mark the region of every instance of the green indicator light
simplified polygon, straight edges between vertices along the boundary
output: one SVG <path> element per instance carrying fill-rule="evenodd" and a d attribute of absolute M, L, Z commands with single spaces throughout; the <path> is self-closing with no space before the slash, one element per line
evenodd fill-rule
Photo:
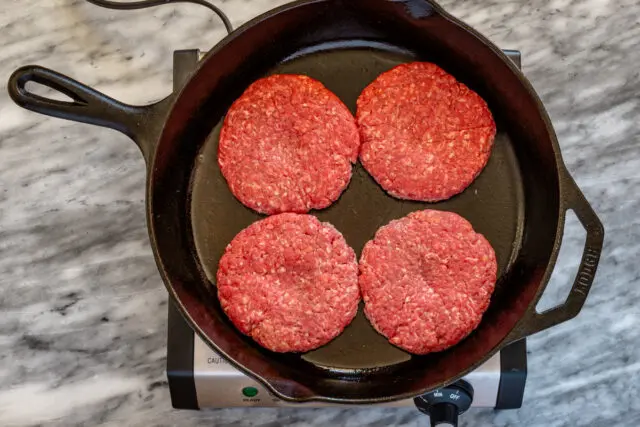
<path fill-rule="evenodd" d="M 250 397 L 255 397 L 258 393 L 258 389 L 254 387 L 246 387 L 242 389 L 242 394 L 247 397 L 252 398 Z"/>

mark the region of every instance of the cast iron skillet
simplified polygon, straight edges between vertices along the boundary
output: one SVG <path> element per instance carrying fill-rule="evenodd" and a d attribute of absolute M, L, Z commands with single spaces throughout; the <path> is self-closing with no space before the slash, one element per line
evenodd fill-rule
<path fill-rule="evenodd" d="M 475 368 L 507 344 L 572 318 L 581 310 L 594 279 L 603 241 L 603 227 L 564 166 L 555 134 L 544 108 L 527 80 L 496 46 L 428 0 L 302 0 L 274 9 L 239 28 L 214 47 L 202 60 L 182 90 L 153 105 L 142 107 L 125 105 L 56 72 L 35 66 L 20 68 L 10 78 L 9 91 L 16 104 L 47 115 L 113 128 L 133 138 L 143 153 L 148 169 L 147 215 L 150 238 L 160 272 L 171 295 L 190 324 L 211 347 L 284 399 L 294 401 L 318 400 L 345 403 L 372 403 L 412 397 L 453 382 Z M 376 76 L 399 63 L 424 59 L 438 64 L 482 95 L 496 117 L 499 132 L 489 165 L 473 185 L 462 194 L 446 202 L 431 204 L 400 201 L 386 195 L 358 164 L 348 190 L 335 205 L 314 215 L 337 226 L 358 254 L 379 227 L 414 210 L 429 208 L 455 211 L 468 219 L 494 245 L 499 263 L 499 281 L 489 309 L 477 330 L 461 343 L 442 353 L 414 357 L 392 346 L 372 329 L 361 313 L 340 337 L 321 349 L 302 355 L 271 353 L 238 332 L 225 317 L 215 296 L 215 274 L 221 253 L 236 233 L 261 217 L 234 200 L 218 169 L 216 158 L 219 128 L 229 106 L 253 80 L 270 73 L 303 73 L 320 80 L 354 110 L 357 96 Z M 574 285 L 565 303 L 542 314 L 534 310 L 551 274 L 561 242 L 565 212 L 573 209 L 587 231 L 586 246 Z M 24 86 L 31 81 L 46 85 L 71 97 L 74 102 L 62 102 L 35 95 Z"/>

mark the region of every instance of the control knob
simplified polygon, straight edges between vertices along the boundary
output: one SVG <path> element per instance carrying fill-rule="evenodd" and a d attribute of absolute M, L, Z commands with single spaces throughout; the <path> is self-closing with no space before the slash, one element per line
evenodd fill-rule
<path fill-rule="evenodd" d="M 420 411 L 430 416 L 432 427 L 458 427 L 458 416 L 468 410 L 471 405 L 473 398 L 473 389 L 471 385 L 465 381 L 461 380 L 446 387 L 438 389 L 415 398 L 414 403 Z"/>

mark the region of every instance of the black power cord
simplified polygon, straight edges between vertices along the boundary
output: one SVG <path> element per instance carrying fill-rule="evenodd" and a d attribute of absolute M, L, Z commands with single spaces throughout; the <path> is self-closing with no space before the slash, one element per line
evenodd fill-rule
<path fill-rule="evenodd" d="M 233 29 L 231 22 L 221 9 L 205 0 L 146 0 L 131 2 L 127 2 L 103 0 L 85 0 L 88 2 L 97 6 L 117 10 L 130 10 L 141 9 L 176 3 L 189 3 L 201 5 L 211 10 L 219 16 L 222 21 L 228 33 L 232 33 Z"/>

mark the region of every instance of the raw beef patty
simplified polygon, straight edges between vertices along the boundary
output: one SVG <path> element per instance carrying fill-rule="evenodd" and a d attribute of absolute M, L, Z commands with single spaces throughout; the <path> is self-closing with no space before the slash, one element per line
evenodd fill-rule
<path fill-rule="evenodd" d="M 269 217 L 253 224 L 239 233 L 228 246 L 219 264 L 217 275 L 218 296 L 225 313 L 241 332 L 251 337 L 262 346 L 276 352 L 304 352 L 320 347 L 338 336 L 356 315 L 360 298 L 358 283 L 358 271 L 355 253 L 347 244 L 341 233 L 328 223 L 321 223 L 314 216 L 288 213 Z"/>
<path fill-rule="evenodd" d="M 254 82 L 230 108 L 224 122 L 219 141 L 218 162 L 223 174 L 234 196 L 248 207 L 262 213 L 271 214 L 286 212 L 305 213 L 312 209 L 326 208 L 337 200 L 349 183 L 352 172 L 352 164 L 356 162 L 360 145 L 359 133 L 352 114 L 339 98 L 314 79 L 300 75 L 274 75 Z"/>
<path fill-rule="evenodd" d="M 497 266 L 495 253 L 488 241 L 481 235 L 475 232 L 469 222 L 455 213 L 427 210 L 412 213 L 379 229 L 374 238 L 365 245 L 360 262 L 360 272 L 359 283 L 365 303 L 365 313 L 377 331 L 389 339 L 391 343 L 411 353 L 420 354 L 441 351 L 459 342 L 476 328 L 488 306 L 496 282 Z"/>
<path fill-rule="evenodd" d="M 496 132 L 496 125 L 485 101 L 477 94 L 433 63 L 416 62 L 401 65 L 381 75 L 363 91 L 358 100 L 357 119 L 362 141 L 360 158 L 364 166 L 373 177 L 388 193 L 397 198 L 431 202 L 447 199 L 461 192 L 469 186 L 487 164 Z"/>

